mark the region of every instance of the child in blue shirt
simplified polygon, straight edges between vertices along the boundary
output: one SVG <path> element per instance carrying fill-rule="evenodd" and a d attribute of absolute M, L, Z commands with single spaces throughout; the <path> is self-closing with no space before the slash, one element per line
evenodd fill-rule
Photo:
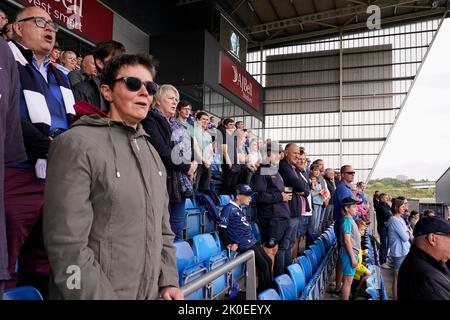
<path fill-rule="evenodd" d="M 339 256 L 341 260 L 342 269 L 344 277 L 342 289 L 342 300 L 349 300 L 351 287 L 358 263 L 358 258 L 361 247 L 361 236 L 353 217 L 358 212 L 358 205 L 362 203 L 362 201 L 357 201 L 352 198 L 349 197 L 342 199 L 341 204 L 343 217 L 341 227 L 341 243 L 342 245 L 339 251 Z"/>
<path fill-rule="evenodd" d="M 254 193 L 249 185 L 241 184 L 236 186 L 236 198 L 223 208 L 221 214 L 221 220 L 219 224 L 219 234 L 223 243 L 228 249 L 241 253 L 249 250 L 253 250 L 255 254 L 255 262 L 256 266 L 259 270 L 258 285 L 258 293 L 272 287 L 272 260 L 263 249 L 261 245 L 254 236 L 250 225 L 246 217 L 241 208 L 241 205 L 249 205 Z"/>

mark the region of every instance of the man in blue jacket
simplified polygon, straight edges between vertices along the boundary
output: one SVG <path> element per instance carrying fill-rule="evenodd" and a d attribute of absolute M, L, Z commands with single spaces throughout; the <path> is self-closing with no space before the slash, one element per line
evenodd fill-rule
<path fill-rule="evenodd" d="M 246 216 L 242 210 L 240 205 L 249 205 L 254 193 L 248 185 L 242 184 L 236 185 L 236 198 L 223 208 L 221 214 L 221 220 L 219 224 L 219 233 L 222 241 L 228 249 L 242 253 L 249 250 L 253 250 L 255 254 L 255 262 L 256 266 L 259 270 L 258 293 L 270 288 L 272 284 L 272 260 L 263 249 L 261 245 L 256 239 L 252 232 L 251 227 L 247 220 Z"/>
<path fill-rule="evenodd" d="M 285 193 L 285 186 L 282 177 L 278 172 L 278 168 L 280 156 L 278 152 L 272 151 L 268 151 L 263 163 L 252 177 L 251 182 L 252 189 L 257 193 L 256 199 L 258 220 L 260 225 L 263 244 L 266 249 L 268 254 L 274 261 L 274 275 L 275 277 L 281 274 L 285 273 L 285 269 L 291 262 L 291 258 L 289 234 L 290 234 L 289 227 L 290 212 L 288 203 L 292 198 L 292 194 Z"/>

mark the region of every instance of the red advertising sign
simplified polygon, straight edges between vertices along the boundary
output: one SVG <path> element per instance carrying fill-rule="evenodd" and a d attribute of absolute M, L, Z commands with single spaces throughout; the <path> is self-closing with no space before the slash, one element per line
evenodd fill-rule
<path fill-rule="evenodd" d="M 45 10 L 55 22 L 91 41 L 96 43 L 112 39 L 113 25 L 113 13 L 107 8 L 96 0 L 17 0 L 25 6 L 34 6 L 39 7 Z"/>
<path fill-rule="evenodd" d="M 260 89 L 259 85 L 248 72 L 235 62 L 222 51 L 220 54 L 220 65 L 219 84 L 220 84 L 242 100 L 258 111 L 260 107 Z"/>

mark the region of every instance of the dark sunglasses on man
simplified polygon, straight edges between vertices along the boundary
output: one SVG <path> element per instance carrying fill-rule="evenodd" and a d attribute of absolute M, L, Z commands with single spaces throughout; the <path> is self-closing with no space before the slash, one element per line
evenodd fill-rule
<path fill-rule="evenodd" d="M 155 95 L 157 91 L 158 87 L 158 86 L 155 82 L 151 81 L 144 82 L 139 79 L 135 77 L 122 77 L 117 79 L 116 79 L 112 82 L 115 83 L 119 81 L 124 81 L 125 84 L 128 90 L 135 92 L 139 91 L 142 86 L 143 85 L 144 85 L 149 95 Z"/>
<path fill-rule="evenodd" d="M 46 28 L 47 24 L 49 25 L 52 30 L 56 32 L 59 30 L 59 26 L 54 22 L 50 20 L 45 20 L 45 18 L 41 17 L 27 17 L 29 18 L 25 18 L 18 21 L 16 23 L 29 21 L 33 20 L 38 27 L 42 28 Z"/>

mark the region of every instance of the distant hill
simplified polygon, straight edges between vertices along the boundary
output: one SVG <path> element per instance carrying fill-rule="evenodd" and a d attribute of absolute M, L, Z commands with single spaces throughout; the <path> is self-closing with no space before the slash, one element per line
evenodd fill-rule
<path fill-rule="evenodd" d="M 403 197 L 418 199 L 435 199 L 435 188 L 425 189 L 412 189 L 411 184 L 423 182 L 432 182 L 424 179 L 419 181 L 412 179 L 408 179 L 407 181 L 403 181 L 393 178 L 384 178 L 382 179 L 371 180 L 367 186 L 366 193 L 371 195 L 377 190 L 380 192 L 389 194 L 392 197 L 405 196 Z"/>

